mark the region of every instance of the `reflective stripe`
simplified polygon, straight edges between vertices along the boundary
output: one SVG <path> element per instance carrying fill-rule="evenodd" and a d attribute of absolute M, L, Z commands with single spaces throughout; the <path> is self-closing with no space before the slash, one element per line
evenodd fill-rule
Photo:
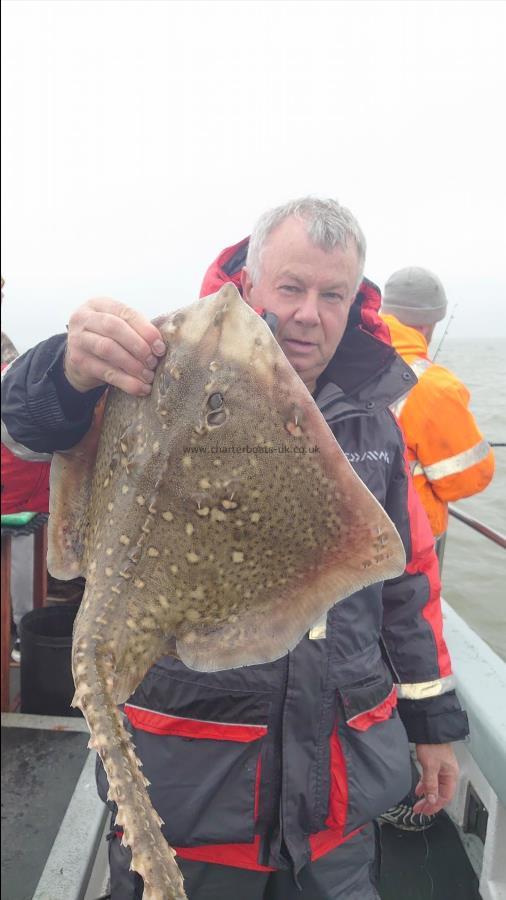
<path fill-rule="evenodd" d="M 440 695 L 455 689 L 455 679 L 454 675 L 450 675 L 443 678 L 427 682 L 397 684 L 397 690 L 399 699 L 418 700 Z"/>
<path fill-rule="evenodd" d="M 430 360 L 423 358 L 417 358 L 408 364 L 418 379 L 432 364 Z M 399 418 L 411 391 L 415 385 L 413 385 L 400 399 L 390 406 L 391 410 L 397 418 Z"/>
<path fill-rule="evenodd" d="M 420 378 L 423 373 L 433 364 L 430 359 L 424 358 L 418 358 L 409 363 L 417 378 Z"/>
<path fill-rule="evenodd" d="M 430 482 L 462 472 L 489 456 L 490 447 L 486 441 L 482 440 L 473 447 L 456 455 L 424 467 L 418 460 L 413 460 L 410 464 L 411 476 L 423 475 Z M 410 367 L 418 378 L 433 364 L 430 360 L 423 358 L 418 358 L 409 363 Z M 389 408 L 399 418 L 402 411 L 412 389 Z"/>
<path fill-rule="evenodd" d="M 310 630 L 309 633 L 309 639 L 314 640 L 326 639 L 327 612 L 322 617 L 320 617 Z"/>
<path fill-rule="evenodd" d="M 1 441 L 15 456 L 23 460 L 31 462 L 49 462 L 52 458 L 52 454 L 40 453 L 33 451 L 16 441 L 11 437 L 2 419 L 1 426 Z M 14 360 L 2 370 L 1 375 L 2 382 L 5 375 L 9 370 L 15 360 Z"/>
<path fill-rule="evenodd" d="M 484 440 L 482 440 L 471 448 L 460 453 L 423 468 L 424 475 L 429 481 L 433 481 L 462 472 L 466 470 L 487 457 L 490 451 L 489 444 Z"/>
<path fill-rule="evenodd" d="M 3 421 L 1 423 L 1 442 L 17 457 L 28 462 L 50 462 L 52 459 L 52 454 L 42 453 L 33 451 L 21 444 L 13 440 L 8 431 Z"/>

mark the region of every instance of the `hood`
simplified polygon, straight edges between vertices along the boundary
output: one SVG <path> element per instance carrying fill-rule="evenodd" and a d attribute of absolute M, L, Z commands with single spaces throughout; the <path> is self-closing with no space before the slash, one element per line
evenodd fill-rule
<path fill-rule="evenodd" d="M 413 327 L 403 324 L 394 316 L 390 314 L 382 313 L 381 317 L 388 328 L 392 344 L 396 350 L 400 355 L 408 364 L 416 358 L 427 358 L 428 352 L 427 342 L 424 336 Z"/>
<path fill-rule="evenodd" d="M 379 288 L 370 280 L 364 277 L 351 309 L 347 327 L 347 331 L 358 328 L 366 332 L 382 342 L 390 344 L 390 338 L 388 329 L 378 313 L 381 302 L 381 294 Z M 240 279 L 241 271 L 245 264 L 249 241 L 249 235 L 236 244 L 224 249 L 209 267 L 205 273 L 200 292 L 200 297 L 204 297 L 217 291 L 225 283 L 232 282 L 242 294 Z"/>

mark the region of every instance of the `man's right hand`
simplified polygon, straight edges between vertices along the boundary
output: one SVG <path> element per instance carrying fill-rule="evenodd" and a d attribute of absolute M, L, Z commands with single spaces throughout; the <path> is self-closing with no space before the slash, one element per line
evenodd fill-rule
<path fill-rule="evenodd" d="M 119 302 L 109 298 L 98 298 L 86 302 L 73 313 L 68 323 L 68 336 L 64 364 L 64 372 L 69 383 L 79 392 L 86 392 L 105 383 L 115 386 L 133 395 L 146 395 L 150 393 L 155 370 L 160 357 L 164 355 L 166 348 L 158 329 L 141 314 Z"/>

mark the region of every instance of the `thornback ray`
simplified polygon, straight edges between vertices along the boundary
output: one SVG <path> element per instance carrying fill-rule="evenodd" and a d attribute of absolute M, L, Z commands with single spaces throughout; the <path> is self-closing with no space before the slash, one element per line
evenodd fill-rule
<path fill-rule="evenodd" d="M 276 660 L 295 646 L 309 629 L 335 603 L 364 586 L 399 575 L 406 565 L 402 543 L 389 517 L 354 472 L 303 383 L 288 362 L 264 321 L 246 305 L 233 285 L 226 285 L 216 294 L 157 321 L 168 350 L 157 369 L 150 397 L 140 399 L 109 388 L 103 420 L 82 443 L 53 461 L 49 559 L 60 577 L 86 576 L 86 589 L 75 624 L 73 643 L 74 702 L 86 716 L 93 744 L 102 758 L 134 868 L 145 880 L 145 900 L 182 900 L 185 896 L 182 880 L 149 799 L 134 750 L 115 705 L 127 699 L 153 664 L 164 654 L 177 655 L 188 667 L 207 672 Z"/>

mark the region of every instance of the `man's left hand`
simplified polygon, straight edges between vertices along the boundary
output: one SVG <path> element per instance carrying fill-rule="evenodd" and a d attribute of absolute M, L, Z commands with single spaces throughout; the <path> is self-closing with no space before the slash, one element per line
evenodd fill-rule
<path fill-rule="evenodd" d="M 456 788 L 459 771 L 458 763 L 451 744 L 417 744 L 416 749 L 417 758 L 422 767 L 422 772 L 420 780 L 415 789 L 415 794 L 420 798 L 412 809 L 418 814 L 433 815 L 445 807 L 451 800 Z"/>

